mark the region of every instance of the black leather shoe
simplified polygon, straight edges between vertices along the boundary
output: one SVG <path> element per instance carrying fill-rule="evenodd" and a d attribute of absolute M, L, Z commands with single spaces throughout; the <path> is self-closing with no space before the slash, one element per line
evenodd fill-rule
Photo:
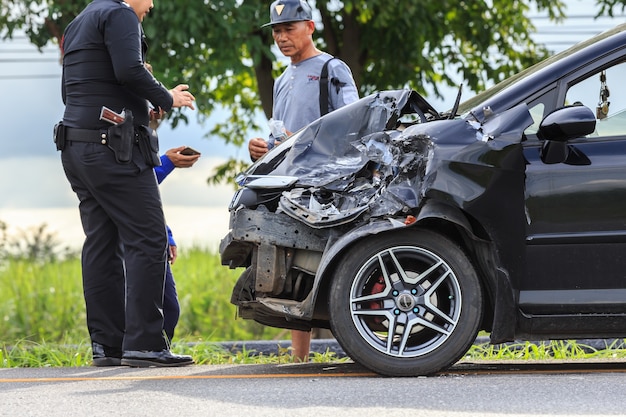
<path fill-rule="evenodd" d="M 93 360 L 92 364 L 97 367 L 116 366 L 121 366 L 122 353 L 121 349 L 117 348 L 108 347 L 96 342 L 92 342 L 92 356 Z"/>
<path fill-rule="evenodd" d="M 121 360 L 121 364 L 133 367 L 171 367 L 191 365 L 194 364 L 192 357 L 187 355 L 179 355 L 171 353 L 169 350 L 165 349 L 161 351 L 124 351 Z"/>

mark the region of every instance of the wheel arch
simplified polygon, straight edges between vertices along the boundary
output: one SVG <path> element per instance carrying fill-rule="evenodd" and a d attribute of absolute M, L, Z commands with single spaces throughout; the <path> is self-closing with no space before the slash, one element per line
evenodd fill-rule
<path fill-rule="evenodd" d="M 499 264 L 497 253 L 487 231 L 477 222 L 461 210 L 440 202 L 428 201 L 417 214 L 415 222 L 407 224 L 401 219 L 390 220 L 386 219 L 375 220 L 338 238 L 324 254 L 316 274 L 309 307 L 311 315 L 319 311 L 325 312 L 332 274 L 345 253 L 371 235 L 385 233 L 390 233 L 417 227 L 430 230 L 443 235 L 459 244 L 475 267 L 483 288 L 485 303 L 481 328 L 492 333 L 492 342 L 496 341 L 512 340 L 515 326 L 515 296 L 508 275 Z"/>

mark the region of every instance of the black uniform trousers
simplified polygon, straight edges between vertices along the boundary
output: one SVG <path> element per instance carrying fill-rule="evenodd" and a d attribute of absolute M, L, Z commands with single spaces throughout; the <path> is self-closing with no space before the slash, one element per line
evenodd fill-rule
<path fill-rule="evenodd" d="M 168 347 L 163 336 L 163 302 L 164 284 L 167 256 L 167 235 L 160 195 L 153 168 L 147 165 L 137 145 L 134 146 L 132 160 L 126 164 L 117 163 L 113 153 L 107 146 L 99 143 L 67 142 L 61 157 L 66 176 L 80 201 L 79 208 L 83 229 L 86 236 L 82 252 L 82 265 L 83 287 L 86 306 L 88 328 L 92 341 L 110 347 L 125 350 L 142 350 L 159 351 Z"/>

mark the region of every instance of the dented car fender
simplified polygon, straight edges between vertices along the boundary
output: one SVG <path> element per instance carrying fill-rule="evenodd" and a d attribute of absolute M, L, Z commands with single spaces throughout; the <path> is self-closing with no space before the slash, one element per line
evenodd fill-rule
<path fill-rule="evenodd" d="M 409 227 L 404 223 L 403 219 L 375 219 L 370 222 L 350 231 L 350 233 L 342 235 L 338 239 L 328 246 L 322 257 L 314 279 L 313 290 L 303 304 L 304 317 L 311 317 L 317 300 L 318 290 L 323 283 L 328 281 L 330 276 L 326 276 L 330 266 L 336 261 L 341 258 L 342 254 L 350 247 L 366 237 L 369 236 Z"/>

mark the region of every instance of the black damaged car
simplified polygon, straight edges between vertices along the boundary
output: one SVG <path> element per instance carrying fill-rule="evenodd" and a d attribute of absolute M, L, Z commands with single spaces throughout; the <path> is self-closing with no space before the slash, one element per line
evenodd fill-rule
<path fill-rule="evenodd" d="M 244 270 L 231 295 L 241 317 L 271 326 L 290 329 L 330 328 L 345 352 L 356 362 L 380 374 L 392 376 L 429 375 L 451 366 L 468 351 L 480 330 L 488 331 L 492 343 L 520 340 L 626 337 L 626 96 L 619 87 L 626 78 L 626 24 L 577 45 L 538 64 L 441 114 L 414 90 L 381 91 L 318 119 L 266 154 L 237 179 L 240 187 L 232 200 L 230 230 L 219 245 L 223 265 Z"/>

